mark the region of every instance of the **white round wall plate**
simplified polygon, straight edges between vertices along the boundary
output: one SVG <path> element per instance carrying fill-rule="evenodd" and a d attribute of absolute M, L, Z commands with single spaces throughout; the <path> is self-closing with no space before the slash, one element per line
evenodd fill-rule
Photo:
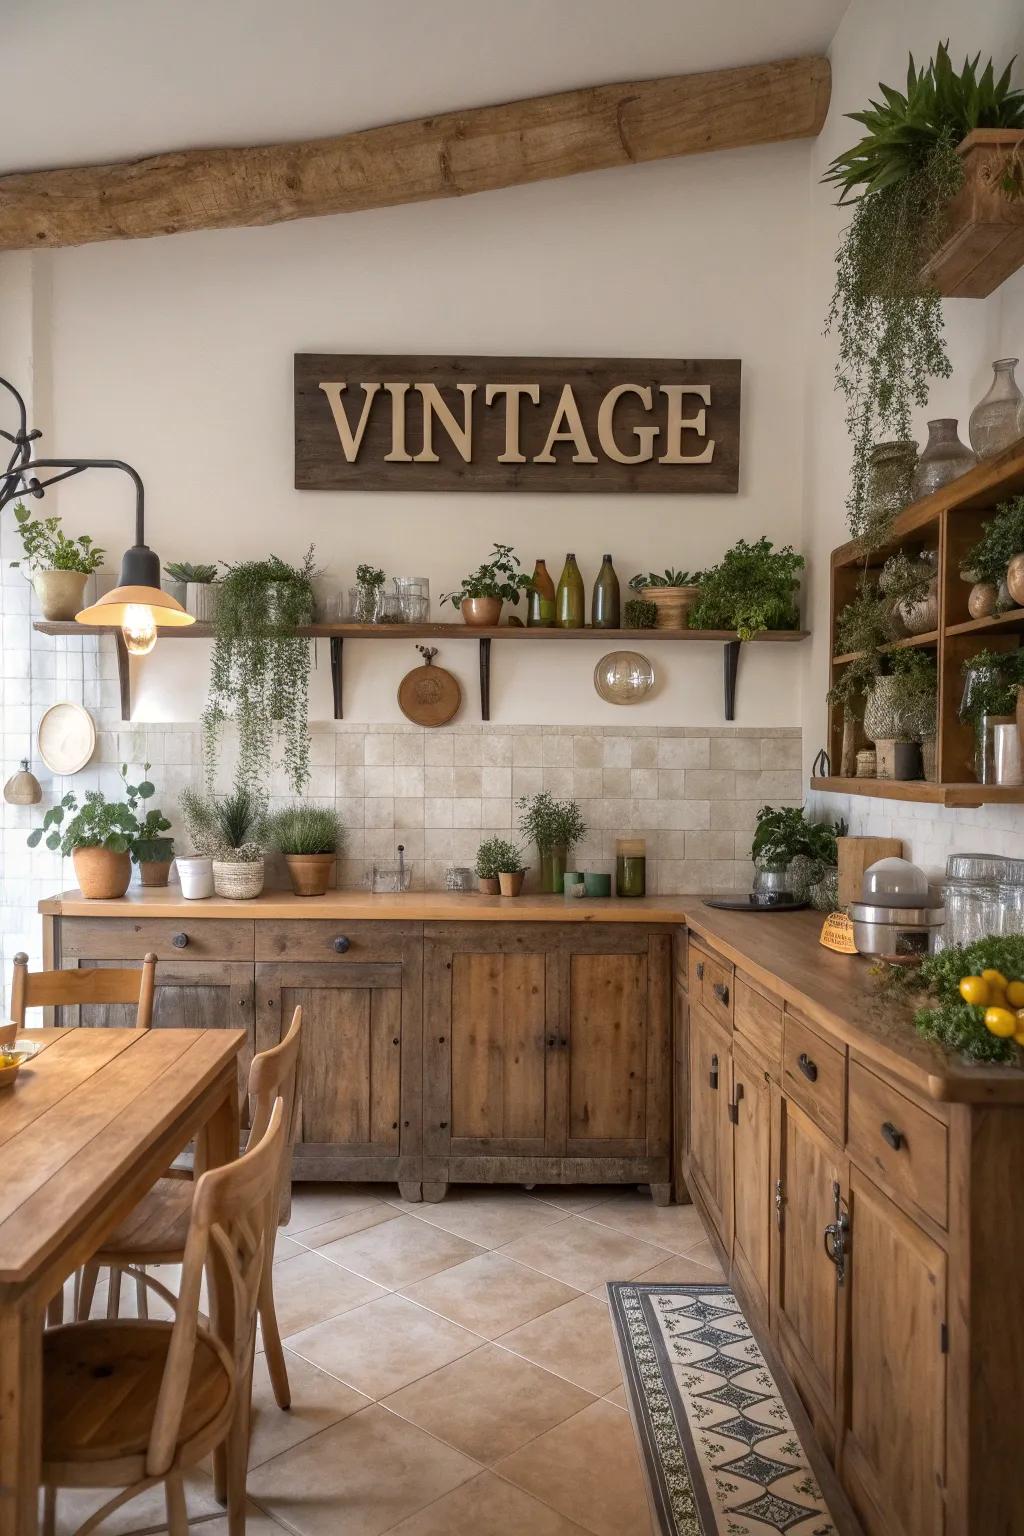
<path fill-rule="evenodd" d="M 40 756 L 51 772 L 60 776 L 70 776 L 82 770 L 91 760 L 96 744 L 96 726 L 89 712 L 80 705 L 71 701 L 63 701 L 52 706 L 43 714 L 38 727 L 37 739 Z"/>

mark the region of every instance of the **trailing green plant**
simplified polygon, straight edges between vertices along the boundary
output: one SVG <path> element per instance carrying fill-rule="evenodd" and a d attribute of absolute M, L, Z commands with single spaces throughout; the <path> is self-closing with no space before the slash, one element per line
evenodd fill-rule
<path fill-rule="evenodd" d="M 763 537 L 752 544 L 741 538 L 724 556 L 720 563 L 703 572 L 698 600 L 689 613 L 689 628 L 735 630 L 741 640 L 748 640 L 764 630 L 785 630 L 799 627 L 799 615 L 796 599 L 804 558 L 788 545 L 776 550 L 769 539 Z"/>
<path fill-rule="evenodd" d="M 1010 89 L 1010 67 L 996 80 L 991 60 L 979 76 L 979 55 L 955 71 L 946 45 L 940 44 L 932 61 L 919 71 L 910 57 L 905 94 L 881 83 L 882 100 L 849 116 L 867 130 L 859 142 L 835 158 L 823 179 L 840 187 L 840 205 L 858 197 L 850 225 L 844 230 L 836 260 L 836 282 L 826 328 L 837 335 L 836 386 L 846 400 L 846 422 L 852 449 L 852 471 L 847 507 L 851 532 L 858 538 L 869 533 L 867 500 L 869 451 L 877 441 L 909 438 L 912 408 L 927 405 L 930 379 L 950 377 L 939 295 L 922 281 L 921 270 L 945 236 L 948 204 L 962 183 L 963 169 L 955 145 L 975 127 L 1019 127 L 1024 125 L 1024 93 Z M 884 543 L 885 528 L 869 529 L 873 544 Z"/>
<path fill-rule="evenodd" d="M 266 829 L 268 844 L 287 855 L 333 854 L 340 851 L 344 842 L 344 827 L 340 817 L 333 807 L 305 803 L 286 807 L 269 818 Z"/>
<path fill-rule="evenodd" d="M 1010 652 L 996 653 L 985 649 L 964 660 L 962 671 L 965 681 L 972 672 L 975 677 L 969 692 L 961 702 L 959 717 L 962 723 L 971 724 L 977 730 L 983 715 L 1007 715 L 1015 712 L 1018 689 L 1024 684 L 1024 648 Z"/>
<path fill-rule="evenodd" d="M 935 655 L 923 649 L 913 648 L 902 648 L 889 653 L 885 662 L 887 674 L 896 680 L 890 692 L 893 711 L 902 720 L 904 740 L 922 741 L 936 735 L 938 703 L 938 669 Z"/>
<path fill-rule="evenodd" d="M 703 578 L 703 572 L 680 571 L 673 568 L 668 568 L 662 573 L 653 572 L 645 573 L 638 573 L 629 580 L 630 590 L 639 591 L 649 587 L 661 588 L 674 587 L 683 587 L 699 585 Z"/>
<path fill-rule="evenodd" d="M 171 580 L 187 584 L 211 584 L 218 579 L 218 566 L 217 562 L 195 564 L 188 562 L 167 562 L 163 567 L 164 572 Z"/>
<path fill-rule="evenodd" d="M 478 847 L 475 864 L 475 872 L 479 879 L 496 879 L 500 873 L 517 873 L 525 869 L 525 859 L 522 849 L 509 840 L 493 837 L 482 841 Z"/>
<path fill-rule="evenodd" d="M 997 585 L 1005 578 L 1008 565 L 1015 555 L 1024 553 L 1024 495 L 1018 495 L 996 506 L 994 517 L 984 524 L 981 537 L 968 553 L 963 562 L 964 567 L 976 575 L 978 580 Z"/>
<path fill-rule="evenodd" d="M 230 794 L 220 797 L 203 794 L 188 785 L 179 795 L 179 803 L 193 850 L 198 855 L 211 857 L 224 862 L 258 862 L 263 856 L 267 838 L 267 820 L 264 800 L 260 794 L 246 786 L 237 786 Z"/>
<path fill-rule="evenodd" d="M 102 792 L 94 790 L 86 791 L 81 803 L 74 792 L 69 792 L 44 814 L 42 827 L 34 829 L 26 839 L 30 847 L 36 847 L 46 833 L 45 846 L 67 858 L 78 848 L 101 848 L 114 853 L 131 853 L 136 860 L 135 845 L 149 825 L 161 823 L 161 831 L 171 826 L 158 811 L 150 812 L 140 825 L 137 814 L 140 804 L 155 795 L 155 786 L 145 776 L 137 786 L 128 783 L 126 763 L 119 769 L 125 797 L 120 801 L 108 800 Z M 147 775 L 151 764 L 145 763 L 142 772 Z"/>
<path fill-rule="evenodd" d="M 580 807 L 574 800 L 558 801 L 546 790 L 530 796 L 523 796 L 516 800 L 516 808 L 520 811 L 519 830 L 527 841 L 535 843 L 542 853 L 557 849 L 570 850 L 587 835 L 587 828 Z"/>
<path fill-rule="evenodd" d="M 312 580 L 316 574 L 312 545 L 300 567 L 293 567 L 275 556 L 230 567 L 222 586 L 217 612 L 207 705 L 202 717 L 207 785 L 212 785 L 221 729 L 225 721 L 233 718 L 238 734 L 238 760 L 234 782 L 240 787 L 253 788 L 268 775 L 275 738 L 281 741 L 283 767 L 293 791 L 299 793 L 309 779 L 308 681 L 310 666 L 310 641 L 296 634 L 299 627 L 311 621 L 314 611 Z"/>
<path fill-rule="evenodd" d="M 911 560 L 903 549 L 886 558 L 877 586 L 894 615 L 902 604 L 918 604 L 925 596 L 934 574 L 930 567 L 919 559 Z"/>
<path fill-rule="evenodd" d="M 102 565 L 105 550 L 96 545 L 89 535 L 69 539 L 61 530 L 61 518 L 55 515 L 42 519 L 33 518 L 31 510 L 19 501 L 14 508 L 16 524 L 24 551 L 24 560 L 11 561 L 12 568 L 18 568 L 24 563 L 30 571 L 73 571 L 89 575 Z"/>
<path fill-rule="evenodd" d="M 879 591 L 877 580 L 869 571 L 863 571 L 858 579 L 854 597 L 839 611 L 836 622 L 835 654 L 868 653 L 876 656 L 880 648 L 894 638 L 891 604 Z"/>
<path fill-rule="evenodd" d="M 917 979 L 927 999 L 914 1015 L 915 1026 L 924 1037 L 976 1061 L 1019 1063 L 1022 1055 L 1011 1039 L 997 1037 L 984 1026 L 985 1007 L 968 1004 L 960 995 L 959 986 L 962 978 L 992 968 L 1011 978 L 1024 977 L 1024 935 L 988 936 L 965 946 L 951 946 L 922 960 Z"/>
<path fill-rule="evenodd" d="M 521 571 L 521 563 L 511 546 L 495 543 L 491 558 L 463 579 L 458 590 L 441 595 L 440 604 L 447 602 L 458 608 L 464 598 L 498 598 L 514 606 L 518 605 L 520 593 L 532 588 L 532 578 Z"/>
<path fill-rule="evenodd" d="M 833 822 L 810 822 L 806 818 L 804 809 L 798 807 L 776 808 L 766 804 L 757 812 L 757 823 L 749 857 L 764 867 L 785 867 L 795 858 L 802 855 L 822 865 L 833 866 L 838 862 L 836 838 L 847 834 L 847 822 L 842 817 Z"/>
<path fill-rule="evenodd" d="M 657 619 L 658 609 L 655 603 L 639 599 L 633 599 L 626 602 L 623 609 L 623 617 L 624 627 L 635 629 L 650 629 L 655 627 Z"/>

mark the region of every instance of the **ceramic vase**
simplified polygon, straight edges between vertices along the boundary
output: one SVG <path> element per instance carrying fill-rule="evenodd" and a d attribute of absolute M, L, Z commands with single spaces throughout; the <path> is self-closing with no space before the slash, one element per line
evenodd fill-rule
<path fill-rule="evenodd" d="M 462 599 L 460 611 L 466 625 L 473 627 L 493 627 L 499 624 L 503 604 L 502 599 L 493 597 L 483 597 L 473 598 L 467 597 Z"/>
<path fill-rule="evenodd" d="M 914 498 L 914 476 L 918 458 L 916 443 L 908 439 L 887 441 L 876 444 L 871 450 L 868 463 L 868 475 L 865 510 L 865 521 L 868 528 L 884 525 Z"/>
<path fill-rule="evenodd" d="M 563 847 L 546 849 L 538 849 L 541 878 L 541 890 L 545 893 L 562 893 L 567 862 L 567 850 Z"/>
<path fill-rule="evenodd" d="M 88 577 L 86 573 L 75 571 L 37 569 L 32 574 L 31 583 L 39 600 L 44 619 L 52 621 L 72 621 L 84 605 L 84 590 Z"/>
<path fill-rule="evenodd" d="M 940 418 L 928 423 L 928 440 L 919 460 L 914 476 L 913 488 L 915 499 L 923 498 L 958 478 L 976 465 L 977 459 L 973 451 L 961 442 L 957 434 L 957 420 L 952 418 Z"/>
<path fill-rule="evenodd" d="M 1005 358 L 993 362 L 993 380 L 987 392 L 971 413 L 969 425 L 969 434 L 972 447 L 979 461 L 993 457 L 1014 442 L 1024 433 L 1024 399 L 1015 379 L 1014 370 L 1019 360 L 1015 358 Z"/>
<path fill-rule="evenodd" d="M 213 896 L 214 890 L 212 860 L 206 856 L 180 857 L 175 860 L 183 898 L 189 900 L 206 899 Z"/>
<path fill-rule="evenodd" d="M 518 897 L 521 893 L 525 877 L 525 870 L 511 872 L 500 872 L 498 878 L 500 894 L 507 897 Z"/>
<path fill-rule="evenodd" d="M 977 582 L 972 587 L 968 597 L 968 611 L 972 619 L 979 619 L 992 616 L 996 611 L 998 604 L 998 588 L 994 583 Z"/>
<path fill-rule="evenodd" d="M 188 582 L 186 592 L 186 610 L 195 617 L 198 623 L 215 623 L 222 586 L 221 582 L 202 583 Z"/>
<path fill-rule="evenodd" d="M 499 895 L 500 885 L 497 877 L 477 877 L 477 886 L 480 893 L 487 895 Z"/>

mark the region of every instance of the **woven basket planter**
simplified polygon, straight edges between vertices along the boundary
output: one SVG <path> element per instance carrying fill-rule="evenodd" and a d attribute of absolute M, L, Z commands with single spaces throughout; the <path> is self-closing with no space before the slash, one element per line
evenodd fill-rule
<path fill-rule="evenodd" d="M 265 869 L 264 861 L 249 863 L 223 861 L 214 859 L 213 864 L 214 893 L 223 898 L 239 900 L 254 899 L 262 893 L 264 887 Z"/>
<path fill-rule="evenodd" d="M 688 627 L 688 612 L 696 603 L 700 590 L 699 585 L 670 587 L 643 587 L 638 596 L 644 601 L 653 603 L 657 607 L 656 629 L 684 629 Z"/>

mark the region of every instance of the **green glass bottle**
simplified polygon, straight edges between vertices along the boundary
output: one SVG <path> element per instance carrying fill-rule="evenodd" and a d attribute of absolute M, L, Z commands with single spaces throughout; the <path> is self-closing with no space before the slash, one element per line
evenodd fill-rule
<path fill-rule="evenodd" d="M 555 620 L 555 587 L 544 560 L 537 559 L 532 579 L 532 586 L 528 594 L 527 609 L 527 627 L 553 627 Z"/>
<path fill-rule="evenodd" d="M 593 589 L 591 619 L 592 626 L 597 629 L 614 629 L 620 626 L 620 592 L 619 583 L 610 554 L 605 554 Z"/>
<path fill-rule="evenodd" d="M 585 593 L 583 579 L 577 565 L 574 553 L 570 552 L 566 556 L 565 564 L 559 580 L 556 596 L 556 612 L 555 623 L 557 627 L 568 628 L 579 628 L 585 625 Z"/>

